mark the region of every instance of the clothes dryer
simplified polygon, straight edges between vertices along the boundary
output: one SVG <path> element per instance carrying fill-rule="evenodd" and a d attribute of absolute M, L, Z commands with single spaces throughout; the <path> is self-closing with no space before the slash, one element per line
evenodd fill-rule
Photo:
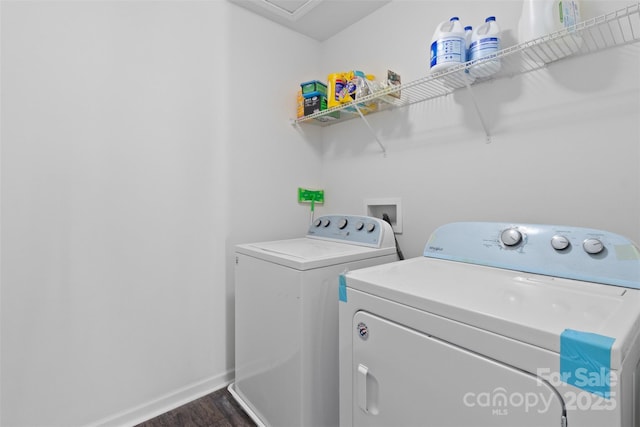
<path fill-rule="evenodd" d="M 496 223 L 452 223 L 437 229 L 430 238 L 421 257 L 346 273 L 340 306 L 340 426 L 349 426 L 520 426 L 640 427 L 640 252 L 636 245 L 621 236 L 599 230 L 562 226 Z"/>
<path fill-rule="evenodd" d="M 258 425 L 290 427 L 299 426 L 317 427 L 338 425 L 338 322 L 339 276 L 351 270 L 394 261 L 398 259 L 393 231 L 388 223 L 373 217 L 341 215 L 329 215 L 318 218 L 311 224 L 305 237 L 293 239 L 238 245 L 236 249 L 235 288 L 236 334 L 235 360 L 236 364 L 235 379 L 229 390 Z"/>

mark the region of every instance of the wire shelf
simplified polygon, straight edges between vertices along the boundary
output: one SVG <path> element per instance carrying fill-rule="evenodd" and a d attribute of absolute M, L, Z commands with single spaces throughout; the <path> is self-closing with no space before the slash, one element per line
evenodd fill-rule
<path fill-rule="evenodd" d="M 640 1 L 616 11 L 581 22 L 571 27 L 501 50 L 495 54 L 481 59 L 473 60 L 401 85 L 389 87 L 346 104 L 311 114 L 294 120 L 294 124 L 305 123 L 326 126 L 357 117 L 364 118 L 363 114 L 369 111 L 373 113 L 391 108 L 405 106 L 447 95 L 458 89 L 482 82 L 521 74 L 542 68 L 551 63 L 570 57 L 589 54 L 609 48 L 620 46 L 640 41 Z M 482 73 L 483 69 L 493 74 L 486 77 L 478 77 L 474 82 L 467 71 Z"/>

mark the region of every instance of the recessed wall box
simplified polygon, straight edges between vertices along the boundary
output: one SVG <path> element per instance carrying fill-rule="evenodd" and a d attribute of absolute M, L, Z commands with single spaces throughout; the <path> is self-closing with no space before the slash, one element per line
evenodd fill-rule
<path fill-rule="evenodd" d="M 375 199 L 364 199 L 365 209 L 365 213 L 366 215 L 382 219 L 385 212 L 389 217 L 394 233 L 398 234 L 402 234 L 402 219 L 401 198 L 377 198 Z"/>

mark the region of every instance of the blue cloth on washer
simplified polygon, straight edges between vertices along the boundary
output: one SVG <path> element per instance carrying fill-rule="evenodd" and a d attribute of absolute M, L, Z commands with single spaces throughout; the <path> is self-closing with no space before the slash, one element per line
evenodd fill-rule
<path fill-rule="evenodd" d="M 339 301 L 343 302 L 347 302 L 346 280 L 345 274 L 341 274 L 339 277 Z"/>
<path fill-rule="evenodd" d="M 560 365 L 561 377 L 564 382 L 608 399 L 610 398 L 610 383 L 611 349 L 616 338 L 587 332 L 565 329 L 560 338 Z"/>

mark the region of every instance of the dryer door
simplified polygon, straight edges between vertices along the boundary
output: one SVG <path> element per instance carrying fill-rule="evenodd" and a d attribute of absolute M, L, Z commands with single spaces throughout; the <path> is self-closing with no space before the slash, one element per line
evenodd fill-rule
<path fill-rule="evenodd" d="M 551 385 L 535 376 L 470 351 L 365 312 L 359 311 L 353 318 L 353 358 L 352 375 L 353 387 L 353 426 L 483 426 L 559 426 L 566 422 L 563 400 Z"/>

